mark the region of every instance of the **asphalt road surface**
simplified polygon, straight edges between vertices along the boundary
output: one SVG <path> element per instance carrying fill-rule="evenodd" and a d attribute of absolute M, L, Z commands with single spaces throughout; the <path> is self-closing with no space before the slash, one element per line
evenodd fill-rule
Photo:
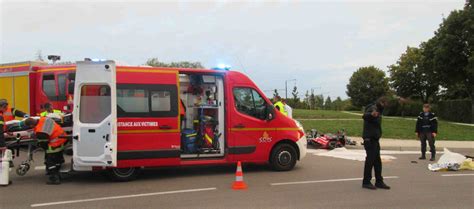
<path fill-rule="evenodd" d="M 317 156 L 310 153 L 290 172 L 274 172 L 264 166 L 244 165 L 244 179 L 250 188 L 242 191 L 235 191 L 230 188 L 235 178 L 235 166 L 223 166 L 176 168 L 146 170 L 136 181 L 121 183 L 111 182 L 101 173 L 77 173 L 65 176 L 62 186 L 45 185 L 46 177 L 43 170 L 32 170 L 22 178 L 11 172 L 13 184 L 7 187 L 0 187 L 0 209 L 31 208 L 69 208 L 112 208 L 116 209 L 129 208 L 323 208 L 359 208 L 363 209 L 376 208 L 458 208 L 474 208 L 474 171 L 448 172 L 430 172 L 427 168 L 428 161 L 419 161 L 416 154 L 390 154 L 398 159 L 384 163 L 383 173 L 386 178 L 385 182 L 393 188 L 389 190 L 367 190 L 361 188 L 363 162 Z M 42 166 L 41 153 L 37 153 L 35 166 Z M 472 155 L 472 150 L 452 150 Z M 15 160 L 16 166 L 22 160 L 21 156 Z"/>

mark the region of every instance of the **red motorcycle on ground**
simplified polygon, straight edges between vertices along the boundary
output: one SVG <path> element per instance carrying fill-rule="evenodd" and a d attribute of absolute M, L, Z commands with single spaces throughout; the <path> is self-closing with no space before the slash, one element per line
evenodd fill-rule
<path fill-rule="evenodd" d="M 320 149 L 327 149 L 331 150 L 337 148 L 344 147 L 346 144 L 355 145 L 353 141 L 347 139 L 346 134 L 344 129 L 343 129 L 339 131 L 335 134 L 319 134 L 317 130 L 315 129 L 311 129 L 307 134 L 308 140 L 308 144 Z"/>

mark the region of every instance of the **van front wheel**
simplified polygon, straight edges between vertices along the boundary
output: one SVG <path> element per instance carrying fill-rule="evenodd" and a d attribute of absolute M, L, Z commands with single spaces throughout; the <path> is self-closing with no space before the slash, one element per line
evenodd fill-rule
<path fill-rule="evenodd" d="M 114 181 L 122 182 L 131 181 L 135 179 L 136 179 L 139 169 L 137 168 L 132 167 L 128 168 L 113 168 L 107 171 L 110 178 Z"/>
<path fill-rule="evenodd" d="M 284 143 L 278 145 L 273 149 L 270 160 L 270 163 L 273 169 L 277 171 L 288 171 L 293 169 L 296 163 L 297 159 L 297 153 L 294 147 L 289 144 Z"/>

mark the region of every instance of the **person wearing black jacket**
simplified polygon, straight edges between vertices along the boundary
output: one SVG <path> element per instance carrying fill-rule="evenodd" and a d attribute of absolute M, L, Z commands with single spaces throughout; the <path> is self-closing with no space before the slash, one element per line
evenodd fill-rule
<path fill-rule="evenodd" d="M 423 104 L 423 112 L 421 112 L 417 119 L 416 127 L 415 131 L 417 135 L 421 142 L 421 155 L 420 160 L 426 159 L 425 155 L 426 151 L 426 145 L 427 147 L 426 141 L 428 141 L 430 148 L 431 156 L 430 161 L 434 161 L 436 155 L 435 138 L 437 135 L 437 129 L 438 127 L 437 118 L 434 113 L 430 112 L 430 104 Z"/>
<path fill-rule="evenodd" d="M 362 184 L 362 188 L 373 189 L 379 188 L 384 189 L 390 189 L 390 187 L 385 184 L 383 180 L 382 173 L 382 164 L 380 154 L 380 146 L 379 141 L 382 135 L 382 130 L 381 126 L 382 120 L 382 114 L 385 106 L 387 106 L 388 102 L 387 98 L 381 97 L 373 104 L 366 106 L 363 116 L 364 121 L 363 134 L 364 143 L 364 147 L 366 151 L 366 158 L 364 168 L 364 176 Z M 371 183 L 372 175 L 372 168 L 374 169 L 376 181 L 375 186 Z"/>

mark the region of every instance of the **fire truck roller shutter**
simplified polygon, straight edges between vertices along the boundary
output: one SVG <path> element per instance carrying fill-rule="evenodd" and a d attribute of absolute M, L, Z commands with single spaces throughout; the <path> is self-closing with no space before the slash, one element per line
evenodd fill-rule
<path fill-rule="evenodd" d="M 11 76 L 3 76 L 1 73 L 0 76 L 0 98 L 5 99 L 10 103 L 13 101 L 13 77 Z M 10 105 L 12 105 L 11 103 Z"/>
<path fill-rule="evenodd" d="M 14 77 L 14 102 L 11 107 L 15 107 L 15 109 L 17 109 L 29 114 L 29 77 L 26 75 L 22 76 L 18 76 Z"/>

